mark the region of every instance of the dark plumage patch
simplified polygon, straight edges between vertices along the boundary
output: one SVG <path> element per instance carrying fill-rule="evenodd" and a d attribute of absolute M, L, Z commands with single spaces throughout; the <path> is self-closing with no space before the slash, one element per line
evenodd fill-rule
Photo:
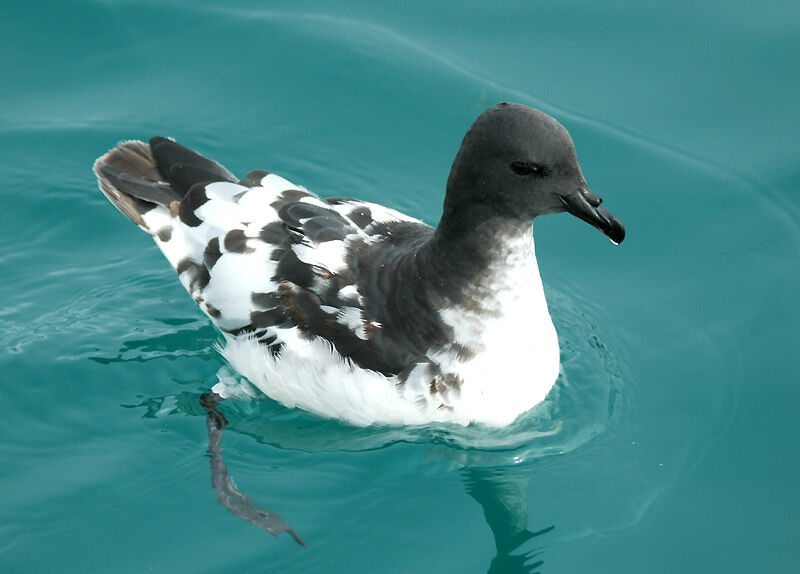
<path fill-rule="evenodd" d="M 261 169 L 251 171 L 246 174 L 244 179 L 239 181 L 239 184 L 248 187 L 256 187 L 261 185 L 261 180 L 268 175 L 270 175 L 269 171 Z"/>
<path fill-rule="evenodd" d="M 213 237 L 208 243 L 204 251 L 203 260 L 205 266 L 206 266 L 210 271 L 222 255 L 220 248 L 219 239 L 218 237 Z"/>
<path fill-rule="evenodd" d="M 268 345 L 273 343 L 277 340 L 277 336 L 275 334 L 271 334 L 268 328 L 262 329 L 257 329 L 253 331 L 256 338 L 262 343 Z"/>
<path fill-rule="evenodd" d="M 259 235 L 260 239 L 266 243 L 277 245 L 287 239 L 287 234 L 284 225 L 281 221 L 273 221 L 262 228 Z"/>
<path fill-rule="evenodd" d="M 212 170 L 195 165 L 180 163 L 170 166 L 169 171 L 170 180 L 175 188 L 182 190 L 188 190 L 194 185 L 201 182 L 206 183 L 229 180 Z"/>
<path fill-rule="evenodd" d="M 247 245 L 247 238 L 243 230 L 239 229 L 235 229 L 228 232 L 225 236 L 223 245 L 226 251 L 233 253 L 253 253 L 255 250 Z"/>
<path fill-rule="evenodd" d="M 215 161 L 207 158 L 173 140 L 158 136 L 149 139 L 149 146 L 158 169 L 162 176 L 173 185 L 179 194 L 187 193 L 196 183 L 214 181 L 229 181 L 234 182 L 238 179 L 225 168 Z M 184 167 L 175 168 L 179 164 Z"/>
<path fill-rule="evenodd" d="M 278 295 L 287 314 L 302 331 L 308 334 L 319 335 L 331 341 L 330 332 L 338 323 L 320 309 L 321 302 L 318 295 L 310 291 L 288 283 L 282 283 L 279 288 Z"/>
<path fill-rule="evenodd" d="M 315 275 L 310 265 L 301 261 L 292 249 L 282 250 L 282 254 L 278 262 L 276 272 L 272 279 L 275 282 L 288 281 L 296 284 L 304 288 L 310 288 L 313 284 Z"/>
<path fill-rule="evenodd" d="M 440 376 L 440 384 L 444 387 L 445 393 L 459 393 L 462 381 L 460 377 L 451 373 L 442 373 Z"/>
<path fill-rule="evenodd" d="M 295 228 L 284 224 L 288 242 L 294 244 L 300 244 L 309 245 L 310 243 L 303 232 L 302 228 Z"/>
<path fill-rule="evenodd" d="M 442 399 L 450 400 L 459 394 L 462 381 L 459 377 L 450 373 L 443 373 L 439 365 L 431 362 L 429 365 L 432 372 L 433 376 L 429 385 L 429 391 L 431 395 L 439 394 Z M 438 408 L 451 408 L 445 405 L 442 405 Z M 406 380 L 408 375 L 406 373 Z"/>
<path fill-rule="evenodd" d="M 219 319 L 222 315 L 219 309 L 208 303 L 206 303 L 206 308 L 208 315 L 214 319 Z"/>
<path fill-rule="evenodd" d="M 267 349 L 271 356 L 276 359 L 278 358 L 284 346 L 284 343 L 276 343 L 264 343 L 267 345 Z"/>
<path fill-rule="evenodd" d="M 178 275 L 182 274 L 196 264 L 188 258 L 182 258 L 178 263 L 175 269 Z"/>
<path fill-rule="evenodd" d="M 323 281 L 317 281 L 314 286 L 314 292 L 318 294 L 321 300 L 322 304 L 339 309 L 345 306 L 356 307 L 360 307 L 356 293 L 353 297 L 344 297 L 340 296 L 340 290 L 346 286 L 352 284 L 352 278 L 347 269 L 341 270 L 341 274 L 332 272 L 319 266 L 313 266 L 314 274 L 325 280 Z"/>
<path fill-rule="evenodd" d="M 259 343 L 265 346 L 272 357 L 277 358 L 284 346 L 284 344 L 277 341 L 277 336 L 270 333 L 268 329 L 264 329 L 262 330 L 256 330 L 255 335 Z"/>
<path fill-rule="evenodd" d="M 186 225 L 190 227 L 197 227 L 203 223 L 196 215 L 195 211 L 209 200 L 205 190 L 205 183 L 198 183 L 191 187 L 184 198 L 180 202 L 178 215 L 181 221 Z"/>
<path fill-rule="evenodd" d="M 342 240 L 348 235 L 354 231 L 342 217 L 337 218 L 324 215 L 312 217 L 303 223 L 303 231 L 305 236 L 312 241 L 316 243 L 320 243 L 337 240 Z"/>
<path fill-rule="evenodd" d="M 168 183 L 161 181 L 154 182 L 136 179 L 128 173 L 122 172 L 115 172 L 113 168 L 104 165 L 100 167 L 102 175 L 112 182 L 113 186 L 129 195 L 150 203 L 165 205 L 170 201 L 174 201 L 181 198 Z"/>
<path fill-rule="evenodd" d="M 272 308 L 278 306 L 280 302 L 278 298 L 275 293 L 271 292 L 267 293 L 251 293 L 251 299 L 252 303 L 257 307 L 261 309 L 267 309 Z"/>
<path fill-rule="evenodd" d="M 384 224 L 375 224 L 369 229 L 382 236 L 382 240 L 360 246 L 354 245 L 348 257 L 348 267 L 357 279 L 357 288 L 364 298 L 364 315 L 382 325 L 381 334 L 385 342 L 389 338 L 402 348 L 415 351 L 423 356 L 432 348 L 439 348 L 453 340 L 452 328 L 445 324 L 436 310 L 445 305 L 446 301 L 435 291 L 441 271 L 435 267 L 431 268 L 428 253 L 423 247 L 431 237 L 433 229 L 423 224 L 408 222 L 393 222 Z"/>
<path fill-rule="evenodd" d="M 284 346 L 283 342 L 277 342 L 277 338 L 275 334 L 270 334 L 268 328 L 257 328 L 252 325 L 233 330 L 222 330 L 236 337 L 252 334 L 255 336 L 257 341 L 265 347 L 272 357 L 277 359 Z"/>
<path fill-rule="evenodd" d="M 310 193 L 294 189 L 282 191 L 277 199 L 270 204 L 275 209 L 278 211 L 285 205 L 295 203 L 305 197 L 313 197 Z"/>
<path fill-rule="evenodd" d="M 205 266 L 201 265 L 197 265 L 195 275 L 194 275 L 190 284 L 190 290 L 201 290 L 205 289 L 210 281 L 210 275 L 209 271 Z"/>
<path fill-rule="evenodd" d="M 370 225 L 373 221 L 370 209 L 364 206 L 362 206 L 355 209 L 348 214 L 348 218 L 352 220 L 359 228 L 363 229 Z"/>
<path fill-rule="evenodd" d="M 450 352 L 454 353 L 460 361 L 468 361 L 474 358 L 476 354 L 475 350 L 460 344 L 454 342 L 449 345 Z"/>
<path fill-rule="evenodd" d="M 338 197 L 328 197 L 324 198 L 321 198 L 322 201 L 330 205 L 338 205 L 352 201 L 352 198 Z"/>
<path fill-rule="evenodd" d="M 302 226 L 301 220 L 304 220 L 319 216 L 332 218 L 341 222 L 346 225 L 346 220 L 339 214 L 335 211 L 318 205 L 306 203 L 289 203 L 278 209 L 278 215 L 285 224 L 291 227 L 298 228 Z"/>
<path fill-rule="evenodd" d="M 165 242 L 169 241 L 172 235 L 173 229 L 171 225 L 168 225 L 163 227 L 158 230 L 157 235 L 160 241 Z"/>
<path fill-rule="evenodd" d="M 131 200 L 135 210 L 139 215 L 143 215 L 148 212 L 157 207 L 157 204 L 148 202 L 132 196 Z"/>
<path fill-rule="evenodd" d="M 275 308 L 262 311 L 255 311 L 250 314 L 250 325 L 254 328 L 264 328 L 276 326 L 290 326 L 289 320 L 281 308 Z"/>
<path fill-rule="evenodd" d="M 181 259 L 176 267 L 176 270 L 179 276 L 187 272 L 189 280 L 189 288 L 190 292 L 198 289 L 201 290 L 207 286 L 210 280 L 210 275 L 208 270 L 204 265 L 198 264 L 188 258 Z"/>
<path fill-rule="evenodd" d="M 324 303 L 316 293 L 289 283 L 282 283 L 279 288 L 278 295 L 285 313 L 308 338 L 320 337 L 326 340 L 341 355 L 350 359 L 359 366 L 390 376 L 399 372 L 409 365 L 424 362 L 426 358 L 414 354 L 383 335 L 379 329 L 372 330 L 367 340 L 361 339 L 347 326 L 337 322 L 335 314 L 330 314 L 321 309 Z"/>

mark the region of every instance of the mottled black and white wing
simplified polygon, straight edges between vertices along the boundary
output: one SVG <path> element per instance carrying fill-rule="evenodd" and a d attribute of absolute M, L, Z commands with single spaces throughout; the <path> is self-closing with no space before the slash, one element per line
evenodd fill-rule
<path fill-rule="evenodd" d="M 408 351 L 396 348 L 380 333 L 381 324 L 365 315 L 362 295 L 358 289 L 357 268 L 350 265 L 354 253 L 376 238 L 370 232 L 386 222 L 402 221 L 421 222 L 382 206 L 346 198 L 320 198 L 277 175 L 263 170 L 252 171 L 239 181 L 227 169 L 166 138 L 152 138 L 149 147 L 141 142 L 126 142 L 99 159 L 95 166 L 102 190 L 123 213 L 149 233 L 178 273 L 181 281 L 196 302 L 223 332 L 233 336 L 247 335 L 255 337 L 274 354 L 279 353 L 288 334 L 324 338 L 344 357 L 354 360 L 363 367 L 388 374 L 407 357 Z"/>

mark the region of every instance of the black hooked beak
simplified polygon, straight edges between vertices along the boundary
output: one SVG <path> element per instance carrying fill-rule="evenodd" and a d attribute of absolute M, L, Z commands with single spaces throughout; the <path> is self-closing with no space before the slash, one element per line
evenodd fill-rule
<path fill-rule="evenodd" d="M 614 244 L 619 244 L 624 240 L 625 234 L 624 228 L 620 221 L 611 214 L 605 207 L 601 206 L 602 199 L 585 186 L 580 186 L 573 193 L 559 197 L 567 211 L 598 229 L 608 236 Z"/>

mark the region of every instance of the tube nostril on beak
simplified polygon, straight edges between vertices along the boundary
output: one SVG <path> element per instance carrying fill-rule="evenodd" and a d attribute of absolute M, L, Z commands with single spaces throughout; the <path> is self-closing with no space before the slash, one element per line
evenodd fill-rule
<path fill-rule="evenodd" d="M 589 189 L 585 187 L 580 187 L 579 192 L 586 200 L 592 207 L 598 207 L 602 202 L 602 198 L 597 195 Z"/>

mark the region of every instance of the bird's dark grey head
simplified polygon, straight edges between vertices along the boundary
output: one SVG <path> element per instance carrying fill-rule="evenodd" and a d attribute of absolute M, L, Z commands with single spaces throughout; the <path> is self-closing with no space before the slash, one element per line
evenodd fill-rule
<path fill-rule="evenodd" d="M 475 226 L 483 219 L 491 217 L 519 221 L 530 220 L 536 216 L 567 211 L 596 227 L 618 244 L 623 240 L 625 233 L 622 224 L 601 205 L 601 199 L 589 190 L 580 168 L 571 137 L 560 123 L 545 113 L 520 104 L 501 103 L 483 112 L 468 130 L 453 164 L 448 181 L 442 222 L 453 228 Z"/>

